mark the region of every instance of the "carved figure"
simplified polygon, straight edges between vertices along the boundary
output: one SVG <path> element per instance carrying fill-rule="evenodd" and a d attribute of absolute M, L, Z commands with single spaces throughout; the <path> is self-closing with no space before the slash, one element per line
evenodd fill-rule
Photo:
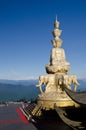
<path fill-rule="evenodd" d="M 76 88 L 79 84 L 77 80 L 77 79 L 76 75 L 64 75 L 64 84 L 70 89 L 71 89 L 71 85 L 74 84 L 74 91 L 76 91 Z"/>
<path fill-rule="evenodd" d="M 41 93 L 43 93 L 42 86 L 43 84 L 47 84 L 48 81 L 46 76 L 39 76 L 38 86 L 37 84 L 36 86 L 40 88 Z"/>
<path fill-rule="evenodd" d="M 39 87 L 41 92 L 43 93 L 42 86 L 44 84 L 46 84 L 46 91 L 50 91 L 48 90 L 51 89 L 51 86 L 55 86 L 55 75 L 51 74 L 47 75 L 43 76 L 43 75 L 39 77 L 38 85 L 35 86 Z"/>
<path fill-rule="evenodd" d="M 76 91 L 77 86 L 81 85 L 78 83 L 76 75 L 71 75 L 72 81 L 72 82 L 74 85 L 74 91 Z"/>

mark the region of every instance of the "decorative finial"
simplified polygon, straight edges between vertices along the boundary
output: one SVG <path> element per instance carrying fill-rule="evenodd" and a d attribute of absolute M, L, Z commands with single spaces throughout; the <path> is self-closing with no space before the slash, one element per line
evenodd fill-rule
<path fill-rule="evenodd" d="M 59 23 L 57 19 L 57 15 L 56 14 L 56 18 L 55 22 L 54 27 L 57 28 L 59 27 Z"/>

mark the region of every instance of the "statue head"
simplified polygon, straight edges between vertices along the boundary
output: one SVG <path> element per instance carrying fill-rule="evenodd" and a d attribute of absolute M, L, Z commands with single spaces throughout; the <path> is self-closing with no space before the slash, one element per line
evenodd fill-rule
<path fill-rule="evenodd" d="M 58 39 L 61 34 L 62 30 L 56 29 L 54 29 L 54 31 L 52 33 L 54 37 L 58 37 Z"/>

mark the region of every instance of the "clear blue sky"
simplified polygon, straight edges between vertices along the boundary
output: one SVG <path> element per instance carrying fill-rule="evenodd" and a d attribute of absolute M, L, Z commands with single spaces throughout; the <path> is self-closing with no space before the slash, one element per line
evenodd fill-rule
<path fill-rule="evenodd" d="M 60 27 L 58 27 L 62 30 L 62 34 L 61 37 L 63 41 L 63 45 L 61 46 L 65 49 L 66 57 L 67 61 L 71 63 L 71 69 L 70 74 L 76 74 L 78 78 L 86 78 L 86 1 L 84 0 L 0 0 L 0 79 L 27 79 L 32 78 L 40 76 L 38 75 L 46 74 L 45 68 L 45 64 L 49 63 L 50 51 L 52 48 L 51 40 L 53 39 L 52 33 L 54 21 L 57 13 L 58 19 L 60 22 Z"/>

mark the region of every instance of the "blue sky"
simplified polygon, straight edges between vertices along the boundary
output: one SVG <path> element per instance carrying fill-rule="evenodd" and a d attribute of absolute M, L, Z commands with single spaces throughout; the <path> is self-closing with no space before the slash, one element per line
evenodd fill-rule
<path fill-rule="evenodd" d="M 52 32 L 54 27 L 53 25 L 57 14 L 58 19 L 60 22 L 60 27 L 58 27 L 62 30 L 62 34 L 61 37 L 63 41 L 62 47 L 65 49 L 66 57 L 67 61 L 70 62 L 71 66 L 70 74 L 76 74 L 78 78 L 86 78 L 86 1 L 84 0 L 0 0 L 0 79 L 24 79 L 35 78 L 39 76 L 40 75 L 46 74 L 45 68 L 45 64 L 49 63 L 50 52 L 52 48 L 51 40 L 53 39 Z"/>

